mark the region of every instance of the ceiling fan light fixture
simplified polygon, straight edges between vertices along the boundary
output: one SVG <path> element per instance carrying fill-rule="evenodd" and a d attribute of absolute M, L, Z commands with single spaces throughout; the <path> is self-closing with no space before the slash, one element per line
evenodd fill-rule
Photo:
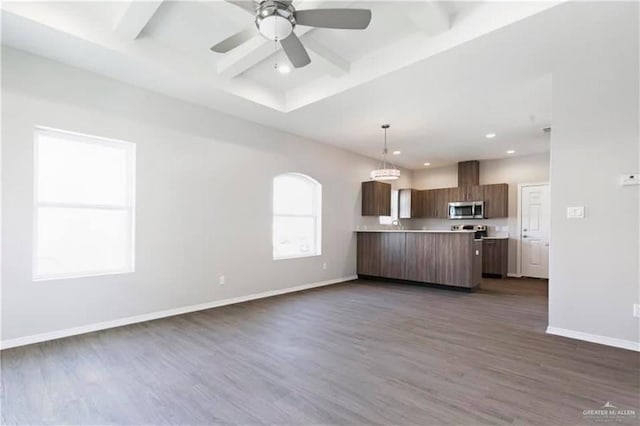
<path fill-rule="evenodd" d="M 280 74 L 289 74 L 291 71 L 291 67 L 285 64 L 281 65 L 279 65 L 278 64 L 277 69 Z"/>
<path fill-rule="evenodd" d="M 296 23 L 292 5 L 272 0 L 267 0 L 261 4 L 255 19 L 256 26 L 261 34 L 266 38 L 273 41 L 280 41 L 285 39 L 291 34 Z"/>
<path fill-rule="evenodd" d="M 396 168 L 393 162 L 387 162 L 387 156 L 388 152 L 387 145 L 387 129 L 391 126 L 388 124 L 384 124 L 381 126 L 384 130 L 384 143 L 383 156 L 378 168 L 370 172 L 370 179 L 373 180 L 383 181 L 396 180 L 400 178 L 400 170 Z"/>

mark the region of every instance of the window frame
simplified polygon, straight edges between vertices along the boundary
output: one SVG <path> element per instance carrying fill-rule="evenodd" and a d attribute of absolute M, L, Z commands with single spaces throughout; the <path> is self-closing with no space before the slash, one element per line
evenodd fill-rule
<path fill-rule="evenodd" d="M 43 126 L 35 126 L 33 140 L 34 153 L 33 174 L 33 220 L 32 227 L 33 231 L 32 252 L 32 282 L 90 277 L 131 273 L 135 272 L 135 220 L 136 166 L 136 143 L 80 133 Z M 37 274 L 39 247 L 38 243 L 39 229 L 38 222 L 40 208 L 62 208 L 92 210 L 115 210 L 127 212 L 128 221 L 127 234 L 129 243 L 127 247 L 129 252 L 126 256 L 128 260 L 126 268 L 112 270 L 106 269 L 80 273 L 76 272 L 49 274 Z M 76 142 L 103 146 L 123 148 L 127 156 L 126 172 L 127 176 L 126 199 L 122 205 L 114 204 L 73 203 L 59 202 L 39 202 L 39 138 L 43 135 L 52 135 Z"/>
<path fill-rule="evenodd" d="M 390 209 L 391 215 L 389 216 L 379 216 L 379 225 L 392 225 L 394 220 L 399 220 L 399 190 L 395 189 L 392 189 L 391 194 L 391 199 L 390 201 L 391 205 Z"/>
<path fill-rule="evenodd" d="M 272 228 L 272 260 L 277 261 L 282 260 L 322 256 L 322 184 L 310 176 L 302 173 L 294 172 L 286 172 L 274 176 L 272 180 Z M 312 254 L 289 255 L 283 256 L 276 256 L 275 249 L 275 240 L 274 225 L 276 217 L 283 218 L 289 217 L 296 218 L 313 218 L 314 222 L 314 250 Z M 306 180 L 313 185 L 313 197 L 312 214 L 308 215 L 302 214 L 286 214 L 276 213 L 274 200 L 276 179 L 287 176 L 294 176 L 297 178 Z"/>

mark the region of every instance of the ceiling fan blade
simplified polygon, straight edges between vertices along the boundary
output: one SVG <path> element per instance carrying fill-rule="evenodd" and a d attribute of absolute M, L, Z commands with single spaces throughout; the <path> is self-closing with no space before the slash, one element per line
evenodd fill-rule
<path fill-rule="evenodd" d="M 237 47 L 251 39 L 256 35 L 256 29 L 252 27 L 247 29 L 233 35 L 213 46 L 209 49 L 218 53 L 225 53 Z"/>
<path fill-rule="evenodd" d="M 341 29 L 363 29 L 367 28 L 371 20 L 371 11 L 367 9 L 314 9 L 310 10 L 299 10 L 295 12 L 295 18 L 298 25 L 326 28 Z"/>
<path fill-rule="evenodd" d="M 253 15 L 255 15 L 257 9 L 257 5 L 254 1 L 250 0 L 224 0 L 227 2 L 235 5 L 252 14 Z"/>
<path fill-rule="evenodd" d="M 299 68 L 303 67 L 307 65 L 311 62 L 310 58 L 306 50 L 299 39 L 293 31 L 288 37 L 283 40 L 281 40 L 281 44 L 285 53 L 294 67 Z"/>

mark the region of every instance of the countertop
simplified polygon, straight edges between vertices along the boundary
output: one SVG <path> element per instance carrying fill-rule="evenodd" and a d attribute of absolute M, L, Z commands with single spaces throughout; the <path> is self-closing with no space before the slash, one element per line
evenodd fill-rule
<path fill-rule="evenodd" d="M 353 231 L 362 233 L 366 232 L 387 233 L 397 233 L 401 232 L 408 233 L 473 233 L 476 231 L 470 230 L 455 231 L 449 230 L 420 230 L 398 229 L 361 229 Z"/>
<path fill-rule="evenodd" d="M 423 230 L 401 229 L 359 229 L 352 232 L 361 233 L 367 232 L 369 233 L 373 232 L 378 233 L 397 233 L 401 232 L 406 233 L 472 233 L 476 231 L 470 230 L 458 230 L 454 231 L 450 230 Z M 508 236 L 488 236 L 486 237 L 482 237 L 482 239 L 493 240 L 504 239 L 508 239 Z M 476 239 L 477 241 L 481 241 L 481 239 Z"/>

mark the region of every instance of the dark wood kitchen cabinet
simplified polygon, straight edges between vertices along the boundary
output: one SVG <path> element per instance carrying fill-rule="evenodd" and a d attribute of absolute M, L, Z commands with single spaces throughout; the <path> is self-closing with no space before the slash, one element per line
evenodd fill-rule
<path fill-rule="evenodd" d="M 453 188 L 447 188 L 447 197 L 446 201 L 447 209 L 447 218 L 448 216 L 448 203 L 451 202 L 457 202 L 466 201 L 465 198 L 466 198 L 465 193 L 465 188 L 460 187 L 457 187 Z"/>
<path fill-rule="evenodd" d="M 423 190 L 421 195 L 421 202 L 422 206 L 421 209 L 422 217 L 431 218 L 436 217 L 436 190 Z"/>
<path fill-rule="evenodd" d="M 455 195 L 451 190 L 458 188 L 443 188 L 441 189 L 434 189 L 435 194 L 434 201 L 435 199 L 434 214 L 435 212 L 434 218 L 448 218 L 448 204 L 451 198 L 451 197 Z"/>
<path fill-rule="evenodd" d="M 374 276 L 381 276 L 382 240 L 377 233 L 358 233 L 357 246 L 357 270 L 359 274 Z"/>
<path fill-rule="evenodd" d="M 497 218 L 508 217 L 508 184 L 491 184 L 482 186 L 484 195 L 483 199 L 485 203 L 485 218 Z"/>
<path fill-rule="evenodd" d="M 464 201 L 462 188 L 441 188 L 439 189 L 435 189 L 420 191 L 418 191 L 423 193 L 423 208 L 421 212 L 424 215 L 420 217 L 435 218 L 440 218 L 444 219 L 448 218 L 448 203 L 455 201 Z"/>
<path fill-rule="evenodd" d="M 498 276 L 505 278 L 508 272 L 508 238 L 498 239 L 488 238 L 490 239 L 483 239 L 482 274 Z"/>
<path fill-rule="evenodd" d="M 362 199 L 361 216 L 391 216 L 391 185 L 389 184 L 377 181 L 368 181 L 366 182 L 362 182 Z"/>
<path fill-rule="evenodd" d="M 499 218 L 508 217 L 508 184 L 502 184 L 478 185 L 470 185 L 458 187 L 425 190 L 403 189 L 400 193 L 400 218 L 435 218 L 448 219 L 448 206 L 449 202 L 485 201 L 485 218 Z M 363 199 L 363 212 L 364 210 L 364 197 Z M 363 186 L 363 198 L 365 192 Z"/>
<path fill-rule="evenodd" d="M 436 278 L 436 258 L 433 254 L 435 251 L 435 234 L 421 233 L 406 233 L 406 240 L 405 279 L 413 281 L 424 282 L 435 282 Z"/>
<path fill-rule="evenodd" d="M 427 217 L 427 202 L 426 198 L 427 192 L 422 190 L 412 190 L 415 194 L 415 200 L 412 206 L 413 210 L 412 213 L 414 218 L 423 218 Z"/>
<path fill-rule="evenodd" d="M 482 243 L 474 240 L 474 232 L 447 232 L 395 231 L 391 232 L 359 231 L 357 239 L 357 272 L 360 277 L 381 277 L 418 282 L 439 284 L 459 287 L 472 288 L 480 284 L 481 273 Z"/>
<path fill-rule="evenodd" d="M 480 163 L 476 160 L 471 161 L 458 162 L 458 187 L 477 186 L 479 185 L 479 177 Z"/>
<path fill-rule="evenodd" d="M 414 189 L 401 189 L 399 192 L 399 219 L 418 218 L 422 218 L 426 217 L 425 200 L 426 191 L 422 191 Z"/>
<path fill-rule="evenodd" d="M 405 239 L 406 233 L 402 232 L 362 232 L 358 234 L 357 249 L 357 269 L 359 274 L 372 276 L 404 279 L 405 273 Z"/>
<path fill-rule="evenodd" d="M 472 185 L 471 186 L 467 186 L 459 188 L 461 191 L 460 195 L 463 197 L 459 201 L 484 201 L 484 187 L 479 185 Z"/>
<path fill-rule="evenodd" d="M 405 253 L 406 233 L 397 233 L 380 233 L 381 247 L 380 268 L 381 272 L 381 276 L 389 278 L 401 279 L 405 279 Z"/>

